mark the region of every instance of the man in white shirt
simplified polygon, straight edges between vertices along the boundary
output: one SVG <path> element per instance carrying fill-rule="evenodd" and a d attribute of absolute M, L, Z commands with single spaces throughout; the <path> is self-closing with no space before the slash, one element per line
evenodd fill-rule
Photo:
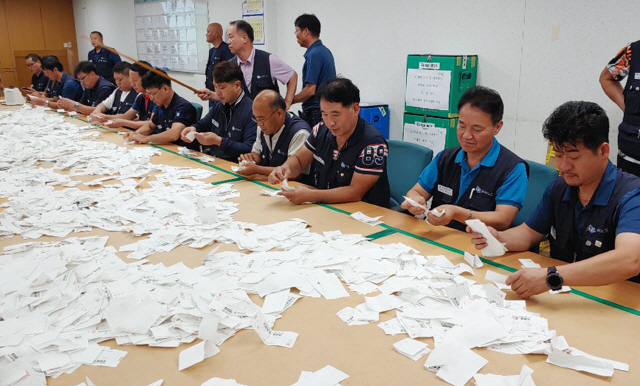
<path fill-rule="evenodd" d="M 131 68 L 131 64 L 127 62 L 119 62 L 113 67 L 114 77 L 116 83 L 117 89 L 113 91 L 110 95 L 97 106 L 90 117 L 102 121 L 109 118 L 103 115 L 118 115 L 123 114 L 131 109 L 133 104 L 139 94 L 133 90 L 133 86 L 129 76 L 129 71 Z"/>

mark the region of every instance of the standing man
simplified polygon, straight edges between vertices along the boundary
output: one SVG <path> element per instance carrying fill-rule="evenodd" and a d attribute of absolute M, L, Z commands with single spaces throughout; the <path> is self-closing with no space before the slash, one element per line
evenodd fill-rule
<path fill-rule="evenodd" d="M 216 100 L 217 96 L 213 91 L 215 91 L 213 80 L 213 71 L 218 62 L 230 60 L 234 55 L 230 51 L 227 43 L 223 41 L 222 37 L 223 33 L 222 26 L 218 23 L 212 23 L 207 26 L 206 41 L 214 46 L 209 51 L 209 55 L 205 71 L 205 89 L 199 90 L 198 96 L 203 100 L 209 100 L 209 108 L 213 107 L 213 102 Z"/>
<path fill-rule="evenodd" d="M 90 35 L 91 44 L 95 48 L 88 52 L 88 60 L 94 64 L 97 70 L 97 74 L 108 80 L 109 82 L 114 83 L 113 68 L 115 64 L 121 61 L 120 56 L 104 48 L 103 37 L 102 33 L 98 31 L 93 31 Z"/>
<path fill-rule="evenodd" d="M 76 67 L 75 72 L 75 76 L 80 82 L 84 91 L 79 101 L 75 101 L 65 98 L 60 99 L 58 106 L 68 111 L 75 111 L 85 115 L 89 115 L 93 112 L 97 105 L 109 97 L 116 88 L 115 85 L 97 74 L 97 70 L 93 63 L 86 61 L 82 61 Z"/>
<path fill-rule="evenodd" d="M 330 50 L 321 43 L 320 36 L 321 25 L 318 18 L 312 14 L 304 14 L 295 19 L 295 32 L 298 44 L 307 49 L 304 55 L 305 59 L 302 72 L 303 80 L 303 88 L 298 94 L 294 96 L 293 103 L 298 103 L 302 102 L 302 113 L 299 115 L 312 127 L 319 123 L 322 119 L 319 101 L 316 94 L 318 89 L 329 80 L 336 76 L 335 64 L 333 56 Z"/>
<path fill-rule="evenodd" d="M 32 53 L 25 56 L 26 65 L 32 73 L 31 83 L 29 89 L 28 93 L 33 95 L 39 92 L 44 92 L 49 81 L 42 68 L 41 58 L 36 54 Z"/>
<path fill-rule="evenodd" d="M 285 98 L 286 108 L 288 110 L 292 103 L 294 98 L 297 84 L 297 74 L 292 68 L 280 60 L 276 55 L 260 50 L 255 49 L 253 45 L 254 33 L 252 26 L 245 21 L 239 20 L 237 21 L 232 21 L 228 29 L 228 42 L 231 53 L 236 56 L 229 60 L 240 66 L 244 76 L 244 85 L 245 91 L 251 99 L 255 98 L 259 92 L 265 89 L 269 89 L 279 92 L 278 81 L 287 86 Z"/>
<path fill-rule="evenodd" d="M 247 175 L 258 174 L 267 176 L 278 166 L 282 165 L 288 158 L 293 156 L 303 147 L 311 129 L 308 124 L 297 116 L 288 113 L 285 109 L 285 102 L 280 94 L 272 90 L 263 90 L 256 98 L 252 105 L 253 119 L 258 125 L 256 134 L 257 138 L 250 153 L 242 154 L 239 159 L 247 162 L 243 169 L 239 170 L 239 174 Z M 303 173 L 308 174 L 308 170 Z"/>
<path fill-rule="evenodd" d="M 291 191 L 284 191 L 280 193 L 296 205 L 307 202 L 341 203 L 363 201 L 384 207 L 389 207 L 390 199 L 390 192 L 386 169 L 388 153 L 388 146 L 382 134 L 373 126 L 359 116 L 359 90 L 350 80 L 343 78 L 336 78 L 323 85 L 318 94 L 324 122 L 314 127 L 303 148 L 285 162 L 282 166 L 276 167 L 269 176 L 269 182 L 276 184 L 288 179 L 296 178 L 312 164 L 312 178 L 315 189 L 299 186 Z"/>
<path fill-rule="evenodd" d="M 609 121 L 604 110 L 594 102 L 565 102 L 548 117 L 543 126 L 543 136 L 552 144 L 561 176 L 549 184 L 538 206 L 525 223 L 502 232 L 489 228 L 490 232 L 511 251 L 525 251 L 548 236 L 551 248 L 550 257 L 568 263 L 557 267 L 541 268 L 524 268 L 510 275 L 505 282 L 522 297 L 526 298 L 550 290 L 560 290 L 562 285 L 575 286 L 601 286 L 629 279 L 640 283 L 640 215 L 640 179 L 618 169 L 609 160 L 609 145 L 608 141 Z M 486 247 L 486 240 L 478 233 L 473 233 L 471 237 L 478 250 Z"/>

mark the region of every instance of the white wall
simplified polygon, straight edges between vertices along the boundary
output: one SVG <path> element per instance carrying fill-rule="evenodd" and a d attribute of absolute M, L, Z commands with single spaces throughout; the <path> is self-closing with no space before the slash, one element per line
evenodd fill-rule
<path fill-rule="evenodd" d="M 338 73 L 352 79 L 360 88 L 362 101 L 388 103 L 391 110 L 391 138 L 401 139 L 406 56 L 410 54 L 479 54 L 478 84 L 498 89 L 505 103 L 505 125 L 499 137 L 501 142 L 524 158 L 543 162 L 546 148 L 540 129 L 544 120 L 555 107 L 568 100 L 591 100 L 606 108 L 611 122 L 612 155 L 617 152 L 617 126 L 622 117 L 621 112 L 603 93 L 598 82 L 599 73 L 611 57 L 628 42 L 639 39 L 636 17 L 640 12 L 640 2 L 617 0 L 545 0 L 399 0 L 394 2 L 381 0 L 266 0 L 266 50 L 275 53 L 301 74 L 304 50 L 296 44 L 293 22 L 301 13 L 315 13 L 322 22 L 321 40 L 333 51 Z M 79 51 L 82 57 L 92 46 L 83 38 L 92 30 L 100 30 L 105 36 L 105 43 L 131 55 L 136 55 L 133 7 L 133 0 L 73 0 Z M 210 20 L 224 24 L 241 17 L 241 0 L 209 0 Z M 195 87 L 201 87 L 205 76 L 175 73 L 175 77 Z M 188 91 L 182 90 L 181 95 L 197 101 Z"/>

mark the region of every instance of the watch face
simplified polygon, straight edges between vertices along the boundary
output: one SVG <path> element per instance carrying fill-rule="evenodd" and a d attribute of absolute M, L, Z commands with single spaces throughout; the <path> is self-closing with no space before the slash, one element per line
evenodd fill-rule
<path fill-rule="evenodd" d="M 562 285 L 563 281 L 559 275 L 555 274 L 556 275 L 552 275 L 548 276 L 547 280 L 548 284 L 551 288 L 560 288 Z"/>

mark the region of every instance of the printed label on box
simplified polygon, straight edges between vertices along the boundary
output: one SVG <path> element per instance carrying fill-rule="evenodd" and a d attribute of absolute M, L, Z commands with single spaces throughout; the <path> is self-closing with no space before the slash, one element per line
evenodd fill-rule
<path fill-rule="evenodd" d="M 430 69 L 439 70 L 440 68 L 440 63 L 438 62 L 420 62 L 419 65 L 419 69 L 423 69 L 422 70 L 426 69 Z"/>
<path fill-rule="evenodd" d="M 407 77 L 405 101 L 407 106 L 427 109 L 442 110 L 449 110 L 449 103 L 451 80 L 451 71 L 429 70 L 407 69 Z"/>

